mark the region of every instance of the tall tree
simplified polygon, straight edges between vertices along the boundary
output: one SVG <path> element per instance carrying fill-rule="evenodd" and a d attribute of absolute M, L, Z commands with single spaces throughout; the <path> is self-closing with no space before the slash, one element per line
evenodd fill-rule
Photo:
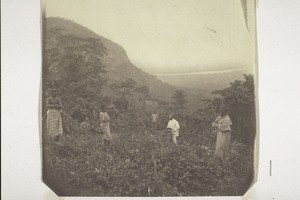
<path fill-rule="evenodd" d="M 136 81 L 130 78 L 120 83 L 115 83 L 111 85 L 111 88 L 114 93 L 114 95 L 116 98 L 115 104 L 120 111 L 125 111 L 128 109 L 130 100 L 131 98 L 129 97 L 133 96 L 134 92 L 138 87 Z M 135 103 L 133 102 L 132 102 L 133 104 Z"/>
<path fill-rule="evenodd" d="M 69 34 L 64 34 L 62 29 L 58 29 L 54 28 L 54 29 L 49 30 L 48 40 L 51 40 L 55 41 L 55 48 L 48 47 L 46 51 L 46 64 L 49 70 L 49 78 L 52 82 L 55 81 L 59 81 L 67 86 L 71 83 L 74 82 L 78 83 L 78 85 L 82 86 L 87 84 L 93 86 L 94 90 L 100 89 L 105 81 L 105 79 L 102 74 L 106 73 L 105 67 L 102 63 L 102 58 L 106 53 L 106 49 L 102 43 L 100 39 L 92 38 L 84 38 Z"/>
<path fill-rule="evenodd" d="M 234 82 L 230 83 L 230 87 L 226 88 L 222 90 L 214 91 L 213 94 L 217 94 L 221 96 L 223 105 L 229 110 L 229 114 L 232 119 L 233 123 L 233 136 L 237 139 L 245 143 L 252 145 L 254 141 L 256 133 L 256 119 L 255 100 L 254 79 L 253 75 L 249 74 L 248 75 L 244 74 L 244 80 L 235 80 Z M 221 101 L 215 99 L 219 102 Z"/>

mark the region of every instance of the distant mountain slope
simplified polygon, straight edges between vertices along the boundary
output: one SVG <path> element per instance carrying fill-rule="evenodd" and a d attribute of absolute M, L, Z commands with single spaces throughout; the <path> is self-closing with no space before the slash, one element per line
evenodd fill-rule
<path fill-rule="evenodd" d="M 149 74 L 132 64 L 126 53 L 126 51 L 118 44 L 97 34 L 85 27 L 69 20 L 55 17 L 46 18 L 45 28 L 46 26 L 46 49 L 51 49 L 60 48 L 55 40 L 53 36 L 53 30 L 58 30 L 60 31 L 54 34 L 61 35 L 73 35 L 79 38 L 93 38 L 100 39 L 102 43 L 107 50 L 106 54 L 100 59 L 107 72 L 104 76 L 107 78 L 108 84 L 103 87 L 106 96 L 112 95 L 108 85 L 118 83 L 131 79 L 135 80 L 139 86 L 146 86 L 149 88 L 151 96 L 154 98 L 169 102 L 173 101 L 172 97 L 176 89 L 180 89 L 184 90 L 188 103 L 187 107 L 191 110 L 199 109 L 203 106 L 201 99 L 208 98 L 210 97 L 213 90 L 225 88 L 230 85 L 228 83 L 237 79 L 242 79 L 244 71 L 237 71 L 220 73 L 208 74 L 182 75 L 160 75 L 156 76 Z M 48 66 L 51 71 L 59 77 L 61 72 L 58 68 L 62 66 L 59 66 L 55 69 Z"/>
<path fill-rule="evenodd" d="M 74 35 L 78 37 L 86 38 L 90 37 L 100 39 L 103 44 L 107 49 L 107 54 L 103 57 L 102 61 L 105 66 L 105 70 L 107 70 L 107 79 L 109 83 L 120 82 L 131 78 L 136 81 L 139 85 L 143 85 L 147 86 L 150 90 L 151 95 L 156 98 L 165 99 L 163 100 L 169 99 L 174 94 L 175 88 L 165 83 L 158 79 L 154 76 L 147 73 L 138 68 L 132 64 L 127 55 L 125 50 L 119 45 L 105 38 L 98 35 L 92 31 L 78 24 L 66 19 L 52 17 L 46 19 L 46 28 L 47 32 L 54 28 L 61 29 L 64 34 L 69 34 Z M 56 45 L 50 41 L 47 41 L 47 46 Z"/>

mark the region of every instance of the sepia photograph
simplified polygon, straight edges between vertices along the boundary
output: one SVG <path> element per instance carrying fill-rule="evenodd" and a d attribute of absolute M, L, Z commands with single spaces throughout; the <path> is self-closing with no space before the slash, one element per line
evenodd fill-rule
<path fill-rule="evenodd" d="M 257 180 L 258 156 L 258 125 L 256 25 L 256 0 L 42 0 L 41 12 L 42 60 L 40 111 L 41 135 L 42 181 L 59 196 L 132 197 L 223 196 L 243 196 Z"/>

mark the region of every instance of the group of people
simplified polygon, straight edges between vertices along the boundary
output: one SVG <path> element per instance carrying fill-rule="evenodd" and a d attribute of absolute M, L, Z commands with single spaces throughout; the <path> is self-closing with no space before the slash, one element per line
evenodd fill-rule
<path fill-rule="evenodd" d="M 61 113 L 62 113 L 62 103 L 60 99 L 57 95 L 57 90 L 53 89 L 52 88 L 50 97 L 48 97 L 46 101 L 47 115 L 47 127 L 48 137 L 58 142 L 63 133 Z M 232 122 L 230 118 L 226 113 L 226 109 L 222 109 L 221 113 L 212 124 L 212 128 L 216 128 L 217 132 L 217 138 L 216 145 L 215 154 L 222 157 L 226 151 L 227 148 L 230 143 L 231 135 L 231 128 Z M 100 127 L 102 132 L 103 132 L 104 146 L 110 145 L 112 138 L 110 127 L 110 118 L 106 110 L 106 106 L 101 106 L 101 111 L 99 114 Z M 177 144 L 177 137 L 179 137 L 179 132 L 180 126 L 178 120 L 174 119 L 173 115 L 169 115 L 169 120 L 167 125 L 167 129 L 171 134 L 172 140 L 174 144 Z M 158 114 L 155 112 L 151 114 L 152 126 L 153 130 L 157 132 Z"/>
<path fill-rule="evenodd" d="M 62 105 L 61 100 L 57 95 L 57 90 L 53 89 L 52 88 L 50 97 L 48 97 L 46 101 L 47 115 L 47 134 L 49 138 L 55 140 L 57 143 L 63 134 L 62 120 L 61 116 L 62 110 Z M 110 118 L 106 110 L 105 106 L 101 106 L 101 112 L 99 113 L 100 125 L 101 129 L 103 133 L 104 145 L 107 146 L 109 145 L 111 140 L 112 140 L 112 136 L 110 130 Z"/>

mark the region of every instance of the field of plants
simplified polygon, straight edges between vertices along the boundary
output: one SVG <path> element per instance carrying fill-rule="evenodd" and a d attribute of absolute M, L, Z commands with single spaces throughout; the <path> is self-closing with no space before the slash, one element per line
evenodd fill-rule
<path fill-rule="evenodd" d="M 44 23 L 45 34 L 43 52 L 42 116 L 46 116 L 47 112 L 45 102 L 51 88 L 56 88 L 63 105 L 62 117 L 64 133 L 59 144 L 47 140 L 45 119 L 43 119 L 43 181 L 59 195 L 68 196 L 190 196 L 225 195 L 243 195 L 250 185 L 253 179 L 253 148 L 256 135 L 256 116 L 255 107 L 254 76 L 250 74 L 244 74 L 244 80 L 232 80 L 229 87 L 214 91 L 208 96 L 201 94 L 209 92 L 198 91 L 189 96 L 186 88 L 178 88 L 165 84 L 153 76 L 144 72 L 132 64 L 122 47 L 98 35 L 78 24 L 58 18 L 48 18 Z M 232 120 L 232 142 L 225 157 L 221 159 L 214 155 L 216 136 L 211 127 L 211 123 L 219 114 L 221 105 L 227 109 L 229 115 Z M 109 148 L 104 148 L 102 136 L 99 132 L 99 120 L 97 120 L 101 105 L 108 106 L 111 119 L 111 128 L 114 138 Z M 174 114 L 181 127 L 178 145 L 172 145 L 171 136 L 165 131 L 169 113 Z M 149 117 L 155 109 L 159 115 L 159 130 L 155 132 L 151 130 L 151 126 Z"/>
<path fill-rule="evenodd" d="M 230 147 L 226 156 L 222 159 L 215 157 L 214 152 L 216 136 L 208 124 L 193 125 L 189 128 L 182 123 L 183 125 L 177 145 L 172 144 L 171 137 L 165 130 L 162 122 L 159 130 L 155 132 L 148 126 L 139 126 L 139 119 L 133 119 L 123 115 L 123 120 L 112 124 L 112 130 L 114 139 L 108 148 L 104 147 L 102 135 L 88 126 L 82 127 L 77 124 L 73 124 L 69 118 L 63 117 L 65 124 L 74 127 L 70 132 L 66 132 L 59 143 L 46 140 L 44 152 L 44 181 L 58 194 L 64 196 L 188 196 L 243 195 L 251 183 L 253 174 L 253 154 L 251 149 L 241 143 L 233 142 Z"/>

